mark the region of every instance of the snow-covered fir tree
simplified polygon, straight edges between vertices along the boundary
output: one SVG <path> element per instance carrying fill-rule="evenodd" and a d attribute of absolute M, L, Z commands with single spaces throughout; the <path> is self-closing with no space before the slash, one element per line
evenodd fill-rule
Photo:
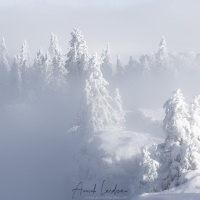
<path fill-rule="evenodd" d="M 5 74 L 9 72 L 10 70 L 9 62 L 9 58 L 6 45 L 5 43 L 5 39 L 3 37 L 0 45 L 0 64 L 1 74 L 3 73 Z"/>
<path fill-rule="evenodd" d="M 108 83 L 104 78 L 100 68 L 100 60 L 96 53 L 90 60 L 89 65 L 88 77 L 86 80 L 86 84 L 82 101 L 81 108 L 81 115 L 80 113 L 81 124 L 82 128 L 87 132 L 91 132 L 93 133 L 102 130 L 108 129 L 115 126 L 115 120 L 113 115 L 114 111 L 112 104 L 113 100 L 109 93 L 107 89 Z"/>
<path fill-rule="evenodd" d="M 53 86 L 52 89 L 54 88 L 54 90 L 65 89 L 66 89 L 67 85 L 66 79 L 67 71 L 65 67 L 65 64 L 63 58 L 62 50 L 59 44 L 58 39 L 56 35 L 52 33 L 51 35 L 50 42 L 49 53 L 51 58 L 52 66 L 52 72 L 53 74 L 51 75 L 53 79 L 52 86 Z"/>
<path fill-rule="evenodd" d="M 133 66 L 134 64 L 134 60 L 132 56 L 130 56 L 128 63 L 129 66 Z"/>
<path fill-rule="evenodd" d="M 192 135 L 193 138 L 196 142 L 199 148 L 200 146 L 200 96 L 196 96 L 194 99 L 193 104 L 192 102 L 191 107 L 190 116 L 191 116 L 190 120 Z"/>
<path fill-rule="evenodd" d="M 183 94 L 179 88 L 178 90 L 174 92 L 172 96 L 164 105 L 166 115 L 163 124 L 163 129 L 166 134 L 166 138 L 164 143 L 163 152 L 163 156 L 164 162 L 163 168 L 164 172 L 162 173 L 166 176 L 163 177 L 162 188 L 165 189 L 176 186 L 184 182 L 182 175 L 185 172 L 189 170 L 193 170 L 198 168 L 199 153 L 192 139 L 191 127 L 190 127 L 188 110 L 188 106 L 184 100 Z"/>
<path fill-rule="evenodd" d="M 133 76 L 134 75 L 135 75 L 138 70 L 139 63 L 135 60 L 134 60 L 132 56 L 130 56 L 128 63 L 124 68 L 124 73 L 126 78 L 127 77 L 132 78 Z"/>
<path fill-rule="evenodd" d="M 88 65 L 87 65 L 89 57 L 87 49 L 88 49 L 86 43 L 80 30 L 76 29 L 74 29 L 71 33 L 71 39 L 69 43 L 70 45 L 69 51 L 67 54 L 67 59 L 65 65 L 66 68 L 68 72 L 68 78 L 74 80 L 75 76 L 77 78 L 84 76 L 85 72 L 88 68 Z"/>
<path fill-rule="evenodd" d="M 119 78 L 123 76 L 124 72 L 124 70 L 119 56 L 117 56 L 116 68 L 116 72 L 115 76 L 119 77 Z"/>
<path fill-rule="evenodd" d="M 3 38 L 0 45 L 0 93 L 2 97 L 2 98 L 7 96 L 6 91 L 8 91 L 9 76 L 10 70 L 9 59 L 7 50 L 5 42 L 5 39 Z"/>
<path fill-rule="evenodd" d="M 113 73 L 112 68 L 111 59 L 110 46 L 111 45 L 107 44 L 106 49 L 105 47 L 102 51 L 101 60 L 102 64 L 101 65 L 101 70 L 103 74 L 103 75 L 108 81 L 111 78 Z"/>
<path fill-rule="evenodd" d="M 157 67 L 163 69 L 162 67 L 166 66 L 168 64 L 169 60 L 168 52 L 167 47 L 166 41 L 164 35 L 161 39 L 159 46 L 159 49 L 156 55 L 156 61 Z"/>
<path fill-rule="evenodd" d="M 45 55 L 42 50 L 43 49 L 39 49 L 39 51 L 38 51 L 34 60 L 33 67 L 33 73 L 32 78 L 34 86 L 33 86 L 36 91 L 36 92 L 40 92 L 42 91 L 43 83 L 44 85 L 45 71 Z"/>
<path fill-rule="evenodd" d="M 64 65 L 65 65 L 64 62 L 63 58 L 61 53 L 57 53 L 53 58 L 52 65 L 53 63 L 53 74 L 55 90 L 64 89 L 64 90 L 67 89 L 67 70 Z"/>
<path fill-rule="evenodd" d="M 21 48 L 20 52 L 18 56 L 19 62 L 18 62 L 21 73 L 21 82 L 22 80 L 21 86 L 24 91 L 30 89 L 31 79 L 31 74 L 32 72 L 30 66 L 30 54 L 28 44 L 25 39 L 24 41 Z"/>
<path fill-rule="evenodd" d="M 54 76 L 53 71 L 53 66 L 51 58 L 49 53 L 48 51 L 45 55 L 44 68 L 44 80 L 43 89 L 46 90 L 53 90 L 54 88 L 54 79 L 53 74 Z"/>
<path fill-rule="evenodd" d="M 145 73 L 151 71 L 150 64 L 149 66 L 148 56 L 146 55 L 142 55 L 140 58 L 140 64 L 142 68 L 142 71 Z"/>
<path fill-rule="evenodd" d="M 119 90 L 117 87 L 115 91 L 115 96 L 113 100 L 113 107 L 115 112 L 115 116 L 116 124 L 120 129 L 121 126 L 121 129 L 124 125 L 125 121 L 125 112 L 122 106 L 122 100 L 120 95 Z"/>
<path fill-rule="evenodd" d="M 142 162 L 140 164 L 141 171 L 140 174 L 140 188 L 141 186 L 140 190 L 142 190 L 139 192 L 152 192 L 156 191 L 155 184 L 154 186 L 154 182 L 158 177 L 158 170 L 160 166 L 159 162 L 155 160 L 150 157 L 150 153 L 147 148 L 148 147 L 145 147 L 142 152 Z"/>
<path fill-rule="evenodd" d="M 57 35 L 56 35 L 53 33 L 52 32 L 50 39 L 49 53 L 52 58 L 56 55 L 61 54 L 62 56 L 62 50 L 58 42 L 58 40 Z"/>
<path fill-rule="evenodd" d="M 10 89 L 10 95 L 12 100 L 15 100 L 19 98 L 20 97 L 22 81 L 21 72 L 19 63 L 19 59 L 17 55 L 16 57 L 15 55 L 13 63 L 11 67 L 10 74 L 10 81 L 9 85 Z"/>

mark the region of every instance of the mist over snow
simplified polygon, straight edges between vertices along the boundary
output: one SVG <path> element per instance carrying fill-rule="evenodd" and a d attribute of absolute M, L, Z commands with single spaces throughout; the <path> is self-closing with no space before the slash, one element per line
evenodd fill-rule
<path fill-rule="evenodd" d="M 25 200 L 108 199 L 126 199 L 130 200 L 139 199 L 199 199 L 200 141 L 200 50 L 198 40 L 200 33 L 198 26 L 199 10 L 200 2 L 183 0 L 159 0 L 91 1 L 69 0 L 50 1 L 40 0 L 33 1 L 18 0 L 2 0 L 0 7 L 0 121 L 0 200 Z"/>

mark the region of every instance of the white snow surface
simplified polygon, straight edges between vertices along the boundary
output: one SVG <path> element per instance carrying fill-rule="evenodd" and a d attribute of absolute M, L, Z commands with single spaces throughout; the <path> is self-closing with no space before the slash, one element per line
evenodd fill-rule
<path fill-rule="evenodd" d="M 148 193 L 142 194 L 139 198 L 138 196 L 138 200 L 154 200 L 152 199 L 160 200 L 164 199 L 165 200 L 199 200 L 200 198 L 200 170 L 196 170 L 194 171 L 188 172 L 185 177 L 188 179 L 188 182 L 172 189 L 157 193 Z"/>

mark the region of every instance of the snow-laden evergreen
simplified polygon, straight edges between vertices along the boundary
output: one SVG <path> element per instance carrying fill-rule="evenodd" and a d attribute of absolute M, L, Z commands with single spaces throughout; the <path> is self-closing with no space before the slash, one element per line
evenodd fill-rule
<path fill-rule="evenodd" d="M 88 68 L 87 62 L 88 62 L 89 57 L 86 43 L 80 30 L 76 29 L 74 29 L 71 33 L 71 39 L 69 43 L 70 47 L 69 51 L 67 54 L 67 58 L 65 66 L 69 74 L 69 78 L 73 79 L 79 77 L 79 78 L 83 76 Z"/>
<path fill-rule="evenodd" d="M 10 69 L 10 65 L 9 58 L 6 45 L 5 43 L 5 39 L 3 37 L 2 40 L 0 44 L 0 96 L 4 97 L 2 98 L 6 98 L 8 97 L 8 93 L 7 92 L 9 89 L 9 81 Z"/>
<path fill-rule="evenodd" d="M 67 75 L 67 71 L 65 67 L 64 66 L 64 61 L 62 55 L 62 54 L 58 53 L 60 54 L 55 55 L 55 57 L 53 59 L 53 69 L 55 89 L 67 89 L 67 79 L 66 81 Z"/>
<path fill-rule="evenodd" d="M 0 64 L 1 74 L 5 74 L 6 75 L 10 70 L 9 62 L 9 58 L 7 48 L 5 43 L 5 39 L 3 37 L 0 45 Z"/>
<path fill-rule="evenodd" d="M 122 106 L 122 100 L 120 95 L 119 90 L 117 87 L 115 90 L 115 95 L 113 101 L 113 106 L 115 113 L 116 126 L 120 127 L 119 128 L 124 126 L 125 122 L 125 112 Z"/>
<path fill-rule="evenodd" d="M 49 51 L 50 55 L 52 58 L 56 55 L 61 54 L 62 56 L 62 50 L 58 42 L 58 38 L 57 35 L 56 35 L 53 33 L 52 33 L 50 38 L 50 42 Z"/>
<path fill-rule="evenodd" d="M 166 66 L 168 63 L 168 53 L 166 41 L 164 35 L 161 39 L 159 46 L 159 49 L 156 55 L 156 58 L 157 66 L 162 67 Z"/>
<path fill-rule="evenodd" d="M 21 86 L 23 91 L 27 91 L 30 90 L 31 78 L 31 73 L 32 73 L 30 65 L 30 55 L 29 48 L 28 44 L 26 40 L 25 39 L 22 45 L 21 49 L 18 56 L 18 63 L 21 74 Z"/>
<path fill-rule="evenodd" d="M 200 96 L 196 96 L 194 99 L 193 103 L 191 105 L 191 109 L 190 113 L 191 117 L 190 119 L 192 135 L 193 139 L 196 140 L 197 146 L 200 147 Z"/>
<path fill-rule="evenodd" d="M 21 72 L 19 64 L 19 60 L 18 56 L 15 56 L 14 59 L 13 63 L 11 67 L 10 74 L 10 85 L 9 85 L 11 90 L 10 91 L 10 95 L 12 100 L 17 100 L 20 96 L 21 92 L 22 80 Z"/>
<path fill-rule="evenodd" d="M 119 56 L 117 56 L 116 69 L 116 76 L 120 78 L 123 76 L 124 72 L 123 65 L 122 64 Z"/>
<path fill-rule="evenodd" d="M 100 59 L 97 54 L 94 54 L 90 60 L 89 65 L 88 77 L 87 77 L 86 81 L 86 85 L 84 90 L 84 94 L 82 102 L 81 118 L 82 122 L 81 122 L 84 127 L 85 130 L 89 132 L 95 132 L 113 127 L 115 126 L 115 123 L 113 115 L 114 110 L 112 106 L 112 102 L 113 100 L 111 96 L 110 96 L 107 88 L 108 84 L 108 83 L 104 78 L 100 68 Z"/>
<path fill-rule="evenodd" d="M 45 90 L 53 90 L 54 88 L 54 83 L 53 70 L 53 66 L 51 58 L 49 52 L 46 52 L 44 66 L 45 70 L 44 79 L 44 84 L 43 86 Z"/>
<path fill-rule="evenodd" d="M 148 147 L 145 147 L 142 152 L 142 160 L 140 164 L 141 169 L 140 186 L 140 192 L 153 192 L 155 190 L 154 186 L 154 182 L 158 177 L 158 171 L 159 165 L 160 165 L 158 161 L 154 160 L 150 157 L 150 153 L 147 148 Z"/>
<path fill-rule="evenodd" d="M 44 83 L 45 73 L 45 55 L 42 50 L 43 49 L 39 49 L 39 51 L 38 51 L 34 60 L 33 67 L 33 71 L 34 69 L 33 73 L 32 78 L 34 86 L 34 90 L 37 92 L 41 92 L 43 88 L 41 87 Z"/>
<path fill-rule="evenodd" d="M 197 141 L 198 139 L 197 133 L 198 129 L 194 119 L 197 119 L 197 115 L 199 118 L 198 109 L 198 98 L 195 98 L 195 101 L 192 105 L 191 112 L 189 112 L 188 104 L 186 103 L 180 88 L 173 93 L 171 98 L 165 102 L 164 106 L 165 110 L 165 117 L 163 123 L 163 130 L 166 135 L 164 143 L 157 145 L 151 149 L 152 154 L 151 158 L 149 153 L 143 154 L 143 160 L 149 160 L 150 164 L 151 159 L 155 160 L 158 164 L 155 172 L 156 178 L 150 182 L 151 186 L 148 185 L 146 192 L 149 190 L 151 191 L 160 191 L 175 187 L 184 183 L 187 182 L 185 175 L 188 171 L 199 169 L 200 165 L 200 154 Z M 145 170 L 141 166 L 141 174 Z M 193 113 L 191 117 L 189 113 Z"/>
<path fill-rule="evenodd" d="M 101 65 L 101 69 L 103 74 L 106 79 L 110 79 L 113 73 L 111 61 L 111 55 L 109 42 L 106 47 L 102 50 L 101 61 L 102 62 Z"/>
<path fill-rule="evenodd" d="M 162 188 L 166 189 L 170 187 L 176 186 L 184 182 L 186 180 L 182 180 L 183 173 L 189 170 L 193 170 L 198 168 L 198 164 L 197 162 L 199 158 L 199 153 L 193 141 L 191 127 L 190 128 L 188 106 L 185 101 L 180 89 L 176 90 L 172 96 L 164 105 L 166 115 L 163 124 L 163 129 L 166 134 L 166 137 L 163 150 L 164 150 L 163 155 L 165 162 L 165 176 L 163 180 Z"/>
<path fill-rule="evenodd" d="M 140 64 L 142 67 L 142 71 L 145 73 L 151 71 L 149 59 L 148 55 L 142 55 L 140 58 Z"/>

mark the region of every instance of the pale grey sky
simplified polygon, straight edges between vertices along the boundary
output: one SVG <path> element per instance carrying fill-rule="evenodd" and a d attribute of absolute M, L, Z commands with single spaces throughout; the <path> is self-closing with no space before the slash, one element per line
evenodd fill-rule
<path fill-rule="evenodd" d="M 77 7 L 84 6 L 92 5 L 95 6 L 109 6 L 116 7 L 120 6 L 126 7 L 132 5 L 147 3 L 152 2 L 159 1 L 163 1 L 161 0 L 0 0 L 2 1 L 1 6 L 4 5 L 17 5 L 38 4 L 38 3 L 42 4 L 46 3 L 51 4 L 59 4 L 71 6 L 79 6 Z"/>
<path fill-rule="evenodd" d="M 96 1 L 92 0 L 11 0 L 0 0 L 0 22 L 1 26 L 0 31 L 0 37 L 5 37 L 9 52 L 12 54 L 16 54 L 25 38 L 28 42 L 31 50 L 34 54 L 41 46 L 44 50 L 48 47 L 50 34 L 53 33 L 57 34 L 63 50 L 67 51 L 70 32 L 73 28 L 79 28 L 82 32 L 87 42 L 90 52 L 99 51 L 109 42 L 114 56 L 118 53 L 126 63 L 129 55 L 135 56 L 144 53 L 157 50 L 160 37 L 164 35 L 167 41 L 169 50 L 185 51 L 190 50 L 200 52 L 200 46 L 199 42 L 200 28 L 199 22 L 200 14 L 199 10 L 200 4 L 200 0 L 134 0 L 100 0 Z"/>

